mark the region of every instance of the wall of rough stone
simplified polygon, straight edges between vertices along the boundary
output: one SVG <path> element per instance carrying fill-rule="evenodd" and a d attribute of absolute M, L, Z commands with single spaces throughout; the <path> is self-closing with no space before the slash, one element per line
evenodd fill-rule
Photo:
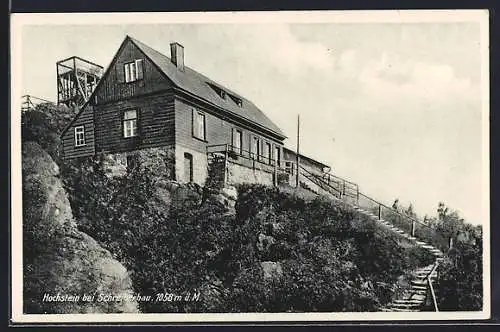
<path fill-rule="evenodd" d="M 107 176 L 112 177 L 122 176 L 126 174 L 127 170 L 126 157 L 126 153 L 118 153 L 114 154 L 107 154 L 103 155 L 103 165 L 105 172 Z"/>
<path fill-rule="evenodd" d="M 267 185 L 273 185 L 274 172 L 271 171 L 267 168 L 261 167 L 257 162 L 255 168 L 248 167 L 237 164 L 232 162 L 228 162 L 228 183 L 233 184 L 255 183 Z"/>
<path fill-rule="evenodd" d="M 159 174 L 164 174 L 167 179 L 172 179 L 174 174 L 175 160 L 174 151 L 173 147 L 161 147 L 157 148 L 152 148 L 120 153 L 106 154 L 103 157 L 103 166 L 107 175 L 111 177 L 118 176 L 124 176 L 127 172 L 127 156 L 134 156 L 141 167 L 147 168 L 153 170 Z"/>

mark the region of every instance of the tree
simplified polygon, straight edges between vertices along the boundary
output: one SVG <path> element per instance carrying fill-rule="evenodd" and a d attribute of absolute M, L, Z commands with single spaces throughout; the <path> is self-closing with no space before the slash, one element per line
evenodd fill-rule
<path fill-rule="evenodd" d="M 437 209 L 438 217 L 435 223 L 435 229 L 447 238 L 452 238 L 454 242 L 453 248 L 448 251 L 447 257 L 440 268 L 439 293 L 439 306 L 441 310 L 451 310 L 455 311 L 464 310 L 481 310 L 482 306 L 483 291 L 482 284 L 483 277 L 482 262 L 482 227 L 472 225 L 467 223 L 460 217 L 458 212 L 451 209 L 442 202 L 440 202 Z"/>

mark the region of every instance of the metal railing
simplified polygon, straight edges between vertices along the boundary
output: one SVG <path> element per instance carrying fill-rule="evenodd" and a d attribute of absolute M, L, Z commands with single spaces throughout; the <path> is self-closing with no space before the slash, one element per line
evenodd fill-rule
<path fill-rule="evenodd" d="M 377 216 L 379 220 L 385 220 L 419 240 L 426 242 L 435 246 L 439 249 L 444 252 L 449 249 L 449 239 L 440 232 L 413 216 L 386 205 L 364 194 L 359 191 L 359 186 L 355 183 L 329 173 L 314 173 L 299 164 L 299 171 L 303 177 L 307 178 L 322 189 L 330 193 L 334 196 L 342 199 L 353 205 L 357 206 L 371 212 Z M 251 167 L 256 167 L 266 170 L 266 164 L 268 172 L 284 172 L 290 174 L 297 170 L 281 167 L 285 163 L 281 160 L 277 161 L 270 155 L 263 155 L 259 152 L 245 150 L 240 147 L 229 144 L 207 145 L 207 155 L 219 155 L 225 158 L 225 163 L 229 158 L 234 162 L 241 158 L 243 161 L 238 163 Z"/>
<path fill-rule="evenodd" d="M 223 181 L 228 182 L 228 164 L 229 162 L 250 168 L 273 174 L 273 182 L 276 186 L 281 181 L 283 174 L 289 174 L 287 169 L 282 166 L 284 164 L 282 160 L 277 160 L 268 155 L 268 156 L 263 155 L 259 152 L 256 152 L 243 149 L 240 147 L 229 144 L 218 144 L 214 145 L 208 145 L 206 148 L 206 152 L 210 163 L 215 159 L 219 158 L 219 161 L 224 163 L 224 168 Z"/>
<path fill-rule="evenodd" d="M 436 261 L 433 266 L 433 267 L 429 273 L 426 278 L 428 287 L 432 298 L 432 304 L 435 312 L 439 312 L 438 303 L 437 305 L 437 300 L 435 292 L 432 281 L 432 276 L 435 271 L 436 273 L 439 266 L 439 262 L 437 261 Z"/>
<path fill-rule="evenodd" d="M 324 190 L 325 190 L 340 199 L 342 196 L 342 191 L 337 188 L 333 186 L 329 183 L 318 179 L 318 175 L 311 172 L 305 168 L 301 166 L 299 166 L 303 176 L 310 180 L 310 181 L 314 183 Z"/>
<path fill-rule="evenodd" d="M 350 201 L 350 203 L 371 212 L 377 216 L 379 220 L 385 220 L 414 237 L 418 239 L 429 243 L 435 246 L 439 249 L 444 252 L 449 249 L 449 239 L 432 227 L 412 216 L 388 206 L 360 192 L 358 186 L 355 184 L 339 177 L 334 177 L 341 181 L 352 185 L 353 191 L 356 190 L 356 194 L 346 195 L 344 191 L 342 190 L 341 198 L 356 197 L 356 199 Z M 325 176 L 318 176 L 312 173 L 309 174 L 315 175 L 318 181 L 322 181 L 326 184 L 329 184 L 324 180 Z"/>
<path fill-rule="evenodd" d="M 251 161 L 253 163 L 257 163 L 262 165 L 275 166 L 279 168 L 285 170 L 281 165 L 283 162 L 272 157 L 261 154 L 261 152 L 256 152 L 248 150 L 229 144 L 217 144 L 213 145 L 209 145 L 205 148 L 208 155 L 213 155 L 217 154 L 226 156 L 235 161 L 242 159 Z"/>
<path fill-rule="evenodd" d="M 53 105 L 54 103 L 48 100 L 34 96 L 28 95 L 23 95 L 21 98 L 21 108 L 22 112 L 27 112 L 25 111 L 33 110 L 37 106 L 43 104 L 49 104 Z"/>

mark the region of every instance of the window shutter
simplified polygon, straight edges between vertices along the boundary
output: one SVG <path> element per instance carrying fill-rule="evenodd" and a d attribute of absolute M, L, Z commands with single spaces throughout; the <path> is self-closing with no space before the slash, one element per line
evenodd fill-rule
<path fill-rule="evenodd" d="M 138 80 L 143 79 L 144 75 L 143 70 L 143 61 L 142 59 L 138 59 L 137 61 L 136 59 L 136 68 L 137 74 L 136 72 L 137 78 Z"/>
<path fill-rule="evenodd" d="M 125 68 L 123 63 L 116 63 L 115 67 L 116 71 L 117 82 L 120 83 L 124 83 L 125 81 Z"/>

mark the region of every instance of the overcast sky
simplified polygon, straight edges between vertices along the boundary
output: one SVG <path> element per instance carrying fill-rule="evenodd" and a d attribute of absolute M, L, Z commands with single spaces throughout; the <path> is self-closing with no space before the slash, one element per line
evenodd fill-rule
<path fill-rule="evenodd" d="M 482 178 L 483 162 L 481 134 L 482 116 L 480 25 L 474 22 L 435 23 L 394 23 L 242 24 L 167 24 L 68 26 L 70 25 L 24 27 L 22 34 L 22 92 L 56 101 L 56 61 L 74 55 L 82 57 L 107 67 L 127 33 L 169 56 L 169 42 L 178 41 L 185 47 L 185 64 L 250 99 L 264 111 L 287 135 L 286 145 L 294 149 L 297 114 L 301 116 L 301 152 L 330 165 L 336 174 L 358 183 L 363 192 L 389 205 L 397 197 L 404 204 L 411 202 L 420 214 L 434 215 L 439 201 L 443 201 L 473 224 L 482 223 Z"/>

